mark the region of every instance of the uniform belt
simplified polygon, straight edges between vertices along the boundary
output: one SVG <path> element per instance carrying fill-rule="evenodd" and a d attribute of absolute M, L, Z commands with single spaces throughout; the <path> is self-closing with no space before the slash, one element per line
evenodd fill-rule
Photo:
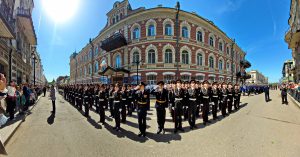
<path fill-rule="evenodd" d="M 222 96 L 226 96 L 228 95 L 224 95 Z"/>
<path fill-rule="evenodd" d="M 127 99 L 122 99 L 124 101 Z"/>
<path fill-rule="evenodd" d="M 218 98 L 218 96 L 214 96 L 212 97 Z"/>
<path fill-rule="evenodd" d="M 88 98 L 90 96 L 84 96 L 84 98 Z"/>
<path fill-rule="evenodd" d="M 230 96 L 232 96 L 232 94 L 227 94 Z"/>
<path fill-rule="evenodd" d="M 208 99 L 210 97 L 208 96 L 203 96 L 203 98 Z"/>
<path fill-rule="evenodd" d="M 189 98 L 189 100 L 196 101 L 198 99 L 194 98 Z"/>
<path fill-rule="evenodd" d="M 114 101 L 115 103 L 119 103 L 121 101 Z"/>
<path fill-rule="evenodd" d="M 181 98 L 175 98 L 175 100 L 179 100 L 177 101 L 184 100 Z"/>
<path fill-rule="evenodd" d="M 148 103 L 146 102 L 138 102 L 138 104 L 145 105 Z"/>
<path fill-rule="evenodd" d="M 131 99 L 133 97 L 127 97 Z"/>
<path fill-rule="evenodd" d="M 99 99 L 99 101 L 104 101 L 104 99 Z"/>
<path fill-rule="evenodd" d="M 166 103 L 166 101 L 155 100 L 157 101 L 155 102 L 162 103 Z"/>

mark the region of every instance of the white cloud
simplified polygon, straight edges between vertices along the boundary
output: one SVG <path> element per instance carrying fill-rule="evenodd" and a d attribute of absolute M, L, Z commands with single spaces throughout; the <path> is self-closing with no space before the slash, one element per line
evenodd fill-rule
<path fill-rule="evenodd" d="M 238 10 L 242 5 L 245 1 L 246 0 L 224 0 L 222 4 L 219 5 L 222 5 L 218 7 L 219 9 L 217 11 L 218 14 L 222 14 L 228 12 L 233 12 Z"/>

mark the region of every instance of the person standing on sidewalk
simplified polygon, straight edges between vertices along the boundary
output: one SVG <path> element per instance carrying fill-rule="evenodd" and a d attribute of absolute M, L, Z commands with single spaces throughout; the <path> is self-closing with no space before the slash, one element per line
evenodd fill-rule
<path fill-rule="evenodd" d="M 281 90 L 282 104 L 288 104 L 287 99 L 287 88 L 285 84 L 283 84 L 280 90 Z"/>
<path fill-rule="evenodd" d="M 269 94 L 269 86 L 265 86 L 264 89 L 265 96 L 265 100 L 266 102 L 270 101 Z"/>
<path fill-rule="evenodd" d="M 6 99 L 7 105 L 7 112 L 8 112 L 10 117 L 9 120 L 13 120 L 14 119 L 14 115 L 16 106 L 16 98 L 17 98 L 16 94 L 16 90 L 15 83 L 14 81 L 10 81 L 10 85 L 7 87 L 8 93 L 7 93 L 8 95 Z"/>
<path fill-rule="evenodd" d="M 53 114 L 55 114 L 56 109 L 55 104 L 56 97 L 55 96 L 55 89 L 53 85 L 52 84 L 50 91 L 50 96 L 52 103 L 52 108 L 53 106 L 52 113 Z"/>
<path fill-rule="evenodd" d="M 47 90 L 45 85 L 43 88 L 44 98 L 46 95 L 46 90 Z"/>

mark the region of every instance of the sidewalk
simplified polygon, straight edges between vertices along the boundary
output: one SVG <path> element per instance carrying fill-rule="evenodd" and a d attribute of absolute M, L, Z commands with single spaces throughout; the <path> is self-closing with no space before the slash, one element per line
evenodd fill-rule
<path fill-rule="evenodd" d="M 31 111 L 35 106 L 39 100 L 42 96 L 39 96 L 34 105 L 30 106 L 27 113 L 21 116 L 17 115 L 13 121 L 9 121 L 5 124 L 3 128 L 0 129 L 0 143 L 1 141 L 4 145 L 5 146 L 9 140 L 13 135 L 17 129 L 21 124 L 21 123 L 25 121 L 26 117 L 31 114 Z"/>
<path fill-rule="evenodd" d="M 288 99 L 292 100 L 292 102 L 300 108 L 300 103 L 296 100 L 289 94 L 288 95 Z"/>

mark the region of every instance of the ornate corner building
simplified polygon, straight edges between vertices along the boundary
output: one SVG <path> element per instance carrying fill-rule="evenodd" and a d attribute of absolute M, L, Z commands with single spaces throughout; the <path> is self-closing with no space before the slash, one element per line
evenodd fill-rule
<path fill-rule="evenodd" d="M 245 58 L 246 53 L 231 39 L 211 21 L 207 20 L 196 14 L 180 10 L 178 14 L 178 25 L 176 21 L 177 9 L 159 6 L 155 8 L 147 9 L 143 7 L 132 10 L 128 0 L 120 2 L 115 2 L 112 10 L 107 13 L 107 24 L 100 32 L 97 37 L 93 39 L 78 53 L 73 53 L 70 57 L 70 83 L 86 83 L 103 82 L 101 83 L 120 82 L 136 84 L 138 79 L 138 81 L 143 81 L 149 84 L 154 84 L 159 80 L 169 81 L 180 77 L 183 80 L 187 81 L 193 79 L 201 81 L 207 79 L 211 81 L 236 81 L 236 73 L 245 70 L 241 63 Z M 116 70 L 107 70 L 108 66 Z M 177 48 L 177 36 L 179 40 Z"/>
<path fill-rule="evenodd" d="M 290 69 L 290 73 L 292 73 L 296 82 L 299 82 L 300 80 L 300 0 L 291 0 L 290 12 L 290 16 L 288 22 L 288 23 L 290 27 L 288 31 L 286 32 L 285 39 L 286 43 L 288 43 L 289 49 L 293 50 L 292 51 L 292 55 L 294 62 L 295 60 L 295 64 L 294 68 Z"/>
<path fill-rule="evenodd" d="M 33 0 L 0 0 L 0 73 L 4 73 L 9 80 L 15 80 L 19 84 L 27 82 L 31 84 L 33 69 L 32 63 L 33 63 L 32 57 L 32 53 L 34 53 L 38 56 L 36 51 L 32 52 L 32 47 L 35 47 L 37 44 L 37 40 L 33 24 L 32 17 L 32 12 L 34 5 Z M 40 80 L 41 83 L 43 79 L 41 60 L 38 58 L 36 61 L 38 66 L 37 67 L 38 75 L 36 76 L 41 76 L 41 79 L 37 78 L 37 82 Z"/>

